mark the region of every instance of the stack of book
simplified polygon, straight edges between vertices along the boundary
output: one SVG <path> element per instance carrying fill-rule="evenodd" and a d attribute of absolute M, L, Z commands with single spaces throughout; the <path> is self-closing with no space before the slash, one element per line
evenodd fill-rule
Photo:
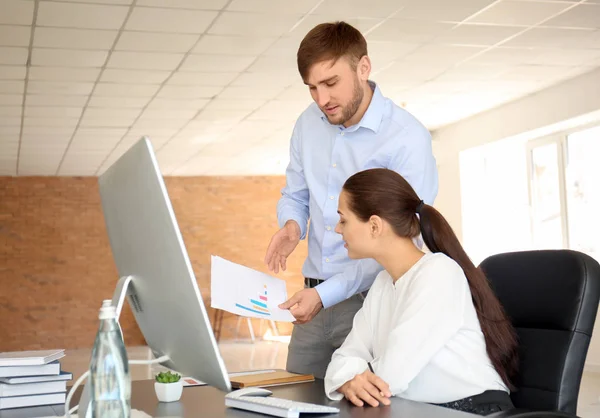
<path fill-rule="evenodd" d="M 64 350 L 40 350 L 36 351 L 7 352 L 0 353 L 0 410 L 6 409 L 65 403 L 66 396 L 66 382 L 72 379 L 72 373 L 61 371 L 61 365 L 59 360 L 65 356 Z"/>

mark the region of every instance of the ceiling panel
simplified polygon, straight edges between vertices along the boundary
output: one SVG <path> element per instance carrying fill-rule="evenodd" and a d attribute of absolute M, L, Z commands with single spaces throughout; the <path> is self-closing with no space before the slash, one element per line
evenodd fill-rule
<path fill-rule="evenodd" d="M 200 1 L 196 0 L 138 0 L 136 4 L 139 6 L 150 6 L 157 7 L 191 9 L 214 10 L 219 10 L 224 7 L 228 0 L 204 0 Z"/>
<path fill-rule="evenodd" d="M 100 68 L 76 68 L 54 67 L 49 67 L 45 66 L 41 67 L 35 66 L 31 66 L 29 70 L 29 80 L 46 81 L 60 81 L 83 82 L 95 82 L 100 74 Z"/>
<path fill-rule="evenodd" d="M 33 48 L 31 61 L 32 65 L 41 66 L 52 66 L 56 67 L 60 66 L 69 67 L 99 67 L 103 66 L 108 55 L 108 51 L 96 51 L 74 50 L 59 49 Z"/>
<path fill-rule="evenodd" d="M 71 82 L 49 81 L 38 81 L 30 80 L 27 87 L 27 94 L 52 95 L 79 95 L 88 96 L 94 87 L 94 84 L 90 82 Z"/>
<path fill-rule="evenodd" d="M 0 25 L 0 46 L 15 46 L 28 47 L 30 42 L 31 28 L 28 26 Z"/>
<path fill-rule="evenodd" d="M 162 52 L 185 52 L 189 51 L 198 39 L 198 35 L 166 33 L 160 33 L 138 32 L 125 31 L 121 35 L 114 50 L 133 51 Z"/>
<path fill-rule="evenodd" d="M 262 53 L 278 39 L 274 37 L 261 37 L 230 35 L 207 35 L 203 36 L 195 47 L 192 52 L 197 54 L 228 55 L 243 55 L 256 56 Z"/>
<path fill-rule="evenodd" d="M 556 17 L 544 23 L 544 26 L 566 27 L 575 28 L 581 28 L 600 29 L 600 4 L 580 4 L 575 7 Z"/>
<path fill-rule="evenodd" d="M 33 20 L 34 3 L 33 1 L 11 0 L 2 0 L 0 3 L 0 24 L 31 25 Z"/>
<path fill-rule="evenodd" d="M 208 33 L 218 35 L 240 35 L 263 36 L 267 37 L 276 36 L 280 36 L 289 31 L 300 19 L 302 15 L 281 15 L 265 13 L 251 13 L 225 12 L 217 18 L 214 25 L 210 29 Z"/>
<path fill-rule="evenodd" d="M 171 73 L 170 71 L 148 70 L 129 70 L 113 69 L 107 68 L 102 73 L 100 81 L 108 83 L 135 84 L 161 84 L 168 78 Z"/>
<path fill-rule="evenodd" d="M 118 34 L 118 30 L 98 30 L 80 29 L 58 28 L 36 27 L 33 45 L 39 47 L 74 49 L 109 50 L 112 46 Z"/>
<path fill-rule="evenodd" d="M 256 58 L 252 56 L 240 56 L 210 55 L 201 54 L 197 55 L 189 55 L 185 60 L 180 69 L 186 71 L 211 72 L 220 72 L 224 71 L 231 72 L 240 72 L 247 68 Z"/>
<path fill-rule="evenodd" d="M 123 69 L 157 70 L 174 70 L 180 63 L 185 54 L 173 53 L 129 52 L 116 51 L 112 53 L 107 65 L 108 68 Z"/>
<path fill-rule="evenodd" d="M 16 66 L 0 65 L 0 80 L 24 80 L 26 73 L 26 66 Z"/>
<path fill-rule="evenodd" d="M 125 6 L 102 5 L 73 3 L 53 2 L 44 1 L 39 3 L 39 7 L 36 22 L 38 26 L 63 27 L 94 29 L 119 29 L 125 20 L 129 8 Z"/>
<path fill-rule="evenodd" d="M 233 72 L 212 72 L 214 73 L 191 71 L 178 71 L 171 76 L 166 85 L 211 86 L 224 86 L 232 82 L 241 73 Z"/>
<path fill-rule="evenodd" d="M 14 47 L 0 47 L 0 65 L 25 65 L 26 61 L 27 61 L 28 51 L 26 48 Z"/>
<path fill-rule="evenodd" d="M 125 29 L 130 30 L 154 32 L 165 32 L 185 34 L 200 34 L 204 32 L 217 15 L 217 12 L 212 11 L 190 10 L 182 10 L 162 8 L 156 8 L 136 7 L 127 22 Z"/>
<path fill-rule="evenodd" d="M 566 2 L 552 2 L 542 1 L 538 2 L 532 1 L 515 1 L 505 0 L 495 3 L 485 10 L 468 20 L 470 22 L 484 23 L 502 25 L 517 25 L 528 26 L 537 24 L 563 11 L 573 5 Z"/>

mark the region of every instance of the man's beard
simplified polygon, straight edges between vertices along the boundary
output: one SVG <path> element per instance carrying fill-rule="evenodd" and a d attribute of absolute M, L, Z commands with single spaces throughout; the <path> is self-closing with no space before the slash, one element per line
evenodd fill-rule
<path fill-rule="evenodd" d="M 337 120 L 333 120 L 328 117 L 330 122 L 338 125 L 342 125 L 349 121 L 357 112 L 361 104 L 364 97 L 364 92 L 357 80 L 355 77 L 354 84 L 354 88 L 352 100 L 347 105 L 342 108 L 342 113 Z"/>

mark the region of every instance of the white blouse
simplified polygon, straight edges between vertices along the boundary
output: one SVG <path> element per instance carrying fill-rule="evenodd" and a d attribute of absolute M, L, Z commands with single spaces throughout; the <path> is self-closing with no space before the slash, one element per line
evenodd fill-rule
<path fill-rule="evenodd" d="M 362 308 L 355 316 L 352 330 L 343 344 L 334 354 L 326 372 L 325 385 L 326 395 L 333 400 L 342 399 L 343 395 L 336 390 L 345 383 L 368 369 L 367 362 L 371 362 L 374 372 L 389 385 L 392 395 L 416 401 L 434 403 L 444 403 L 479 394 L 487 390 L 498 390 L 509 391 L 494 368 L 487 354 L 485 342 L 472 300 L 468 283 L 463 271 L 455 261 L 442 253 L 427 253 L 413 267 L 394 283 L 390 275 L 384 270 L 378 275 L 365 300 Z"/>

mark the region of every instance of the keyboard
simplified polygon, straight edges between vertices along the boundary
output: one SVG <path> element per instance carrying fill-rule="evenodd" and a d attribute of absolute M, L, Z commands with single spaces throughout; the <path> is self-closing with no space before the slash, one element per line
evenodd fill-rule
<path fill-rule="evenodd" d="M 339 409 L 334 407 L 330 407 L 314 404 L 293 401 L 274 397 L 248 396 L 231 397 L 225 396 L 225 406 L 246 410 L 279 417 L 290 418 L 299 418 L 300 414 L 316 414 L 339 413 Z"/>

